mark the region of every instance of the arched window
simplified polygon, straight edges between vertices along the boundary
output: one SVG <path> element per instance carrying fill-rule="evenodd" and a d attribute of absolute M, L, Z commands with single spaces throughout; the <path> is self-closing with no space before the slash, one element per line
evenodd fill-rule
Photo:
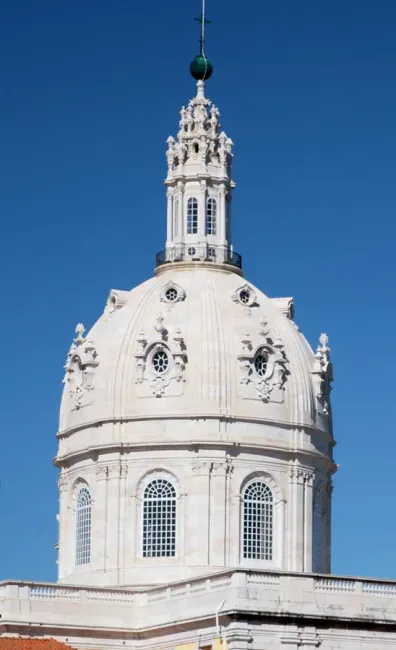
<path fill-rule="evenodd" d="M 207 202 L 206 225 L 206 235 L 216 235 L 216 227 L 217 205 L 215 198 L 209 198 Z"/>
<path fill-rule="evenodd" d="M 189 198 L 187 202 L 187 234 L 196 234 L 198 231 L 198 202 L 196 198 Z"/>
<path fill-rule="evenodd" d="M 157 478 L 150 482 L 144 491 L 143 498 L 143 516 L 142 547 L 143 557 L 174 557 L 176 553 L 176 492 L 174 486 L 168 481 L 162 478 Z"/>
<path fill-rule="evenodd" d="M 81 487 L 78 491 L 76 501 L 76 565 L 78 566 L 90 563 L 91 549 L 91 496 L 88 487 Z"/>
<path fill-rule="evenodd" d="M 246 559 L 271 561 L 273 558 L 273 494 L 269 486 L 265 483 L 261 481 L 256 481 L 249 484 L 244 491 L 243 500 L 243 557 Z"/>

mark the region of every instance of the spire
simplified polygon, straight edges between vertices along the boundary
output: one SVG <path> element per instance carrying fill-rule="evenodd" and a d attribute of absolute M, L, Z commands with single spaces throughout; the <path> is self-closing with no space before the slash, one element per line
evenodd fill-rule
<path fill-rule="evenodd" d="M 205 0 L 203 0 L 202 11 L 199 21 L 201 25 L 200 46 L 200 53 L 193 61 L 190 68 L 192 76 L 197 80 L 197 94 L 180 112 L 179 130 L 176 139 L 169 135 L 167 153 L 168 170 L 165 182 L 167 189 L 167 230 L 166 249 L 157 255 L 157 266 L 170 262 L 184 262 L 207 261 L 231 265 L 241 268 L 241 257 L 233 251 L 231 243 L 231 207 L 232 191 L 235 186 L 231 177 L 233 141 L 221 130 L 219 109 L 205 96 L 205 82 L 212 74 L 212 65 L 205 55 L 205 26 L 208 22 L 205 17 Z"/>
<path fill-rule="evenodd" d="M 202 0 L 202 9 L 200 18 L 195 18 L 196 21 L 200 22 L 201 26 L 199 43 L 200 41 L 200 54 L 194 58 L 190 65 L 190 72 L 194 79 L 204 81 L 209 79 L 213 72 L 213 68 L 212 64 L 205 54 L 205 25 L 211 22 L 205 18 L 205 0 Z"/>
<path fill-rule="evenodd" d="M 167 153 L 168 171 L 165 183 L 167 187 L 167 233 L 166 250 L 157 259 L 158 264 L 173 261 L 208 261 L 231 264 L 237 267 L 241 266 L 240 256 L 233 252 L 231 241 L 231 201 L 234 184 L 231 177 L 233 141 L 221 130 L 219 109 L 205 96 L 204 80 L 197 81 L 197 94 L 180 112 L 179 130 L 176 139 L 171 136 L 167 139 L 168 147 Z"/>

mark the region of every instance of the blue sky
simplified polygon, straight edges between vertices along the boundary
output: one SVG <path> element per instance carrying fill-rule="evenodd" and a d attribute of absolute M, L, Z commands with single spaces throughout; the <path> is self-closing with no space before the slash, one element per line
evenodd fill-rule
<path fill-rule="evenodd" d="M 152 275 L 155 253 L 163 247 L 165 231 L 164 159 L 166 136 L 177 131 L 178 112 L 195 91 L 188 73 L 189 62 L 197 52 L 199 0 L 141 3 L 130 0 L 2 0 L 0 27 L 1 92 L 0 111 L 1 321 L 2 360 L 0 412 L 1 434 L 1 493 L 0 578 L 56 579 L 57 504 L 56 471 L 53 465 L 63 365 L 77 321 L 91 326 L 100 315 L 110 288 L 128 289 Z M 209 0 L 207 51 L 216 69 L 207 91 L 222 111 L 222 124 L 235 143 L 234 246 L 243 255 L 246 277 L 270 296 L 295 296 L 296 320 L 314 347 L 322 330 L 329 333 L 336 378 L 333 396 L 338 473 L 335 479 L 333 519 L 333 572 L 396 578 L 394 540 L 396 533 L 394 387 L 395 276 L 396 152 L 396 5 L 392 0 L 266 1 Z"/>

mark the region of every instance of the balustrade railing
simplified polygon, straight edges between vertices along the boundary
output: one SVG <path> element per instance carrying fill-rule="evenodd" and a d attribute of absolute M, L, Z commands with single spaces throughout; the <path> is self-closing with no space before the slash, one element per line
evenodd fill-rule
<path fill-rule="evenodd" d="M 350 594 L 355 598 L 396 597 L 396 582 L 339 577 L 264 571 L 246 571 L 238 569 L 223 572 L 210 576 L 203 576 L 176 583 L 143 589 L 104 588 L 56 584 L 30 583 L 14 581 L 0 583 L 0 602 L 10 599 L 53 601 L 91 601 L 111 604 L 122 603 L 140 606 L 154 601 L 183 598 L 191 594 L 197 595 L 240 586 L 267 589 L 265 588 L 300 589 L 301 580 L 306 581 L 312 590 L 329 594 Z"/>
<path fill-rule="evenodd" d="M 212 246 L 208 245 L 200 246 L 184 244 L 182 245 L 176 245 L 159 252 L 156 256 L 156 267 L 169 263 L 186 261 L 193 262 L 197 262 L 202 261 L 223 264 L 227 264 L 242 270 L 242 257 L 231 248 L 222 246 Z"/>

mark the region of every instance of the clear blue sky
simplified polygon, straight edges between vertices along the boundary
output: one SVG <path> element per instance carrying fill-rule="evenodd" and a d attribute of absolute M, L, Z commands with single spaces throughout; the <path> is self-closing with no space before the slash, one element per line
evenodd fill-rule
<path fill-rule="evenodd" d="M 1 334 L 0 577 L 46 580 L 56 579 L 57 503 L 56 471 L 52 466 L 64 361 L 78 320 L 90 327 L 100 315 L 110 288 L 128 289 L 152 275 L 155 253 L 162 248 L 165 234 L 164 158 L 166 136 L 177 131 L 179 109 L 195 92 L 187 67 L 197 51 L 199 0 L 148 3 L 120 0 L 2 0 L 0 12 L 0 95 Z M 271 296 L 295 296 L 296 320 L 314 347 L 322 330 L 329 333 L 336 378 L 333 399 L 339 472 L 335 478 L 333 529 L 333 570 L 338 573 L 396 577 L 395 434 L 395 380 L 393 348 L 395 327 L 396 99 L 396 3 L 392 0 L 298 0 L 209 0 L 208 9 L 213 24 L 208 28 L 207 50 L 216 68 L 207 92 L 221 109 L 223 126 L 235 143 L 234 245 L 243 254 L 246 277 Z"/>

